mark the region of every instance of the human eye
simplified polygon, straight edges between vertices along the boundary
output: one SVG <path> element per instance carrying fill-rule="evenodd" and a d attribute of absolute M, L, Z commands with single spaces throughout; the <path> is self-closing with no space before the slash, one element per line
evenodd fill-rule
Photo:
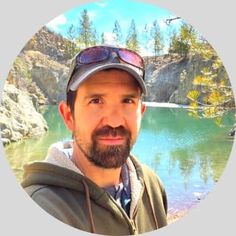
<path fill-rule="evenodd" d="M 135 102 L 135 100 L 131 98 L 124 98 L 123 101 L 123 103 L 132 104 L 136 103 Z"/>
<path fill-rule="evenodd" d="M 89 104 L 101 104 L 102 102 L 101 98 L 92 98 L 91 100 L 90 98 Z"/>

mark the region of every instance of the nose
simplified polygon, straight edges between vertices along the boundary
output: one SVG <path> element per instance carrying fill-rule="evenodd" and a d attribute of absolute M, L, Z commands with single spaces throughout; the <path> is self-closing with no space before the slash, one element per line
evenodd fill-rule
<path fill-rule="evenodd" d="M 107 125 L 113 128 L 116 128 L 120 126 L 124 126 L 125 124 L 125 120 L 121 110 L 117 107 L 114 106 L 110 108 L 104 113 L 103 121 L 102 119 L 103 126 L 105 126 Z"/>

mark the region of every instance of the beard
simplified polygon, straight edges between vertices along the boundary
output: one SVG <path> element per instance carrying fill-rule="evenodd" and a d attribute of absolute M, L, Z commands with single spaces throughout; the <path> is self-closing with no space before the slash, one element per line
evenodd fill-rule
<path fill-rule="evenodd" d="M 75 140 L 77 145 L 82 152 L 87 158 L 90 162 L 99 167 L 108 169 L 113 168 L 118 168 L 122 166 L 126 161 L 130 153 L 131 149 L 131 135 L 130 131 L 121 126 L 116 128 L 112 128 L 109 126 L 103 126 L 105 127 L 95 130 L 92 134 L 92 140 L 91 144 L 85 147 L 80 140 L 76 134 L 76 131 L 74 134 Z M 100 137 L 109 136 L 109 135 L 113 137 L 120 136 L 126 140 L 122 145 L 102 145 L 97 142 Z"/>

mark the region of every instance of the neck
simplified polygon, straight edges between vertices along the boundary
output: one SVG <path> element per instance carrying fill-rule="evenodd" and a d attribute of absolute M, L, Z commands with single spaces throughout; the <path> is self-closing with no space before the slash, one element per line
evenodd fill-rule
<path fill-rule="evenodd" d="M 112 186 L 117 185 L 121 182 L 120 175 L 121 171 L 121 167 L 117 168 L 108 169 L 100 167 L 97 166 L 90 162 L 84 154 L 78 149 L 77 145 L 74 145 L 72 157 L 72 159 L 75 164 L 85 176 L 91 180 L 99 186 L 103 188 L 111 187 Z"/>

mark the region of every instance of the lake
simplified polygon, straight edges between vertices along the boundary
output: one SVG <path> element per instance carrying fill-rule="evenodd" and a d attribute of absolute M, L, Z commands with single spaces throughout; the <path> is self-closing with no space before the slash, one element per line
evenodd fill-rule
<path fill-rule="evenodd" d="M 233 141 L 227 134 L 234 123 L 234 113 L 230 113 L 223 118 L 223 123 L 222 127 L 217 126 L 212 119 L 195 119 L 189 116 L 187 110 L 182 108 L 148 107 L 143 119 L 140 134 L 132 152 L 139 160 L 152 168 L 160 177 L 164 184 L 167 193 L 169 209 L 169 213 L 173 213 L 188 210 L 206 197 L 220 177 L 223 171 L 231 152 Z M 5 154 L 19 182 L 22 180 L 22 168 L 24 164 L 37 160 L 43 160 L 46 155 L 48 147 L 53 143 L 61 140 L 70 138 L 70 134 L 66 129 L 57 111 L 57 106 L 47 106 L 44 112 L 44 116 L 48 123 L 49 129 L 47 134 L 39 138 L 35 138 L 27 139 L 17 143 L 13 143 L 5 147 Z"/>

